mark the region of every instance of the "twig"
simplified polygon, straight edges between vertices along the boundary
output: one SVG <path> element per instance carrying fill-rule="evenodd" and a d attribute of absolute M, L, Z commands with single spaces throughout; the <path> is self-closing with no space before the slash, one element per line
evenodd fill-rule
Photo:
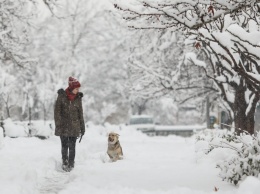
<path fill-rule="evenodd" d="M 241 152 L 236 148 L 234 147 L 226 147 L 222 145 L 217 145 L 210 143 L 208 144 L 214 147 L 228 148 L 233 150 L 239 153 Z"/>

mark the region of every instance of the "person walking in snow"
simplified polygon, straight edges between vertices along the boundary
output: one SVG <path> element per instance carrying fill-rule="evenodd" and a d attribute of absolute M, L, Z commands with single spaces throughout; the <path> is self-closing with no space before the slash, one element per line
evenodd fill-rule
<path fill-rule="evenodd" d="M 81 85 L 79 81 L 73 77 L 69 77 L 68 83 L 68 87 L 66 90 L 62 89 L 58 89 L 58 96 L 55 105 L 54 115 L 55 125 L 55 135 L 60 136 L 61 142 L 62 166 L 65 171 L 71 171 L 74 167 L 74 163 L 76 151 L 75 152 L 76 142 L 77 138 L 84 135 L 85 131 L 85 126 L 84 122 L 83 115 L 82 101 L 83 93 L 79 92 L 79 89 Z"/>

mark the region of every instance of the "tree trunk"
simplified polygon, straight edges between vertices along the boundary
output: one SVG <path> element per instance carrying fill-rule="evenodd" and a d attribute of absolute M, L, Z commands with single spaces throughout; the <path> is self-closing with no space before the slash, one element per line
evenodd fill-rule
<path fill-rule="evenodd" d="M 6 107 L 7 118 L 11 118 L 10 113 L 10 109 L 7 104 Z"/>
<path fill-rule="evenodd" d="M 209 102 L 209 98 L 207 95 L 206 102 L 206 117 L 207 129 L 211 128 L 210 127 L 210 112 L 209 114 L 210 110 Z"/>
<path fill-rule="evenodd" d="M 146 108 L 146 103 L 149 101 L 146 99 L 144 100 L 142 100 L 135 102 L 135 105 L 137 109 L 137 114 L 140 115 L 144 112 Z"/>
<path fill-rule="evenodd" d="M 0 122 L 0 127 L 2 127 L 3 131 L 3 137 L 5 137 L 6 136 L 5 131 L 4 123 L 3 118 L 2 116 Z"/>
<path fill-rule="evenodd" d="M 141 105 L 137 107 L 138 111 L 138 115 L 141 115 L 145 109 L 145 106 Z"/>
<path fill-rule="evenodd" d="M 233 107 L 234 117 L 235 126 L 235 130 L 238 135 L 243 132 L 245 131 L 251 134 L 254 134 L 254 122 L 255 124 L 254 117 L 255 111 L 259 98 L 256 94 L 254 100 L 249 104 L 251 102 L 246 102 L 245 96 L 245 92 L 246 90 L 244 86 L 238 86 L 238 88 L 236 91 L 235 99 Z M 250 109 L 247 113 L 247 109 L 250 105 L 252 107 Z"/>
<path fill-rule="evenodd" d="M 44 125 L 47 119 L 47 111 L 45 107 L 45 103 L 43 101 L 43 112 L 44 116 L 43 114 L 44 120 Z"/>

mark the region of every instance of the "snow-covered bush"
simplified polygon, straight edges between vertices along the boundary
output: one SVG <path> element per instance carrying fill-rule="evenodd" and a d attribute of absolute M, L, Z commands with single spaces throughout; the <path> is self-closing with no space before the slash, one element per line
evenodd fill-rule
<path fill-rule="evenodd" d="M 41 139 L 45 139 L 48 138 L 54 134 L 54 130 L 53 125 L 54 127 L 53 121 L 45 122 L 41 120 L 37 121 L 33 121 L 32 123 L 28 124 L 28 120 L 27 122 L 13 121 L 9 118 L 4 121 L 4 124 L 6 136 L 11 137 L 37 137 Z"/>
<path fill-rule="evenodd" d="M 239 136 L 234 133 L 227 131 L 205 131 L 202 133 L 197 135 L 197 144 L 202 146 L 202 142 L 208 142 L 208 146 L 206 149 L 204 146 L 205 153 L 209 153 L 216 148 L 221 149 L 229 149 L 233 151 L 231 155 L 224 160 L 222 160 L 217 163 L 217 168 L 221 169 L 220 176 L 222 179 L 232 183 L 236 185 L 242 181 L 248 176 L 260 177 L 260 134 L 256 135 L 250 135 L 246 133 L 243 133 Z"/>
<path fill-rule="evenodd" d="M 15 123 L 9 118 L 5 120 L 4 119 L 4 124 L 6 136 L 11 137 L 23 137 L 27 136 L 28 132 L 28 131 L 24 126 L 20 125 L 19 125 Z"/>
<path fill-rule="evenodd" d="M 252 176 L 259 177 L 260 171 L 260 135 L 255 136 L 244 134 L 243 134 L 239 136 L 232 136 L 230 140 L 230 143 L 233 142 L 237 144 L 242 144 L 241 148 L 237 149 L 231 145 L 229 143 L 230 148 L 231 149 L 236 149 L 237 154 L 229 159 L 218 164 L 217 163 L 217 167 L 221 169 L 220 175 L 223 179 L 236 185 L 237 184 L 242 180 L 243 180 L 248 176 Z"/>
<path fill-rule="evenodd" d="M 208 129 L 205 130 L 201 131 L 197 133 L 196 138 L 197 143 L 196 144 L 196 150 L 198 151 L 203 149 L 203 152 L 207 154 L 208 153 L 213 150 L 215 146 L 214 147 L 215 143 L 217 146 L 223 137 L 227 138 L 228 140 L 232 133 L 230 131 L 226 130 Z M 202 147 L 198 145 L 200 145 L 205 145 Z"/>
<path fill-rule="evenodd" d="M 34 134 L 32 134 L 32 135 L 41 139 L 45 139 L 48 138 L 54 134 L 54 126 L 53 128 L 54 124 L 53 121 L 45 122 L 42 120 L 38 120 L 40 121 L 32 121 L 34 122 L 30 124 L 32 125 L 27 127 L 31 127 L 32 133 L 34 130 Z"/>
<path fill-rule="evenodd" d="M 28 121 L 24 122 L 15 122 L 15 124 L 24 127 L 26 130 L 26 136 L 31 137 L 37 137 L 41 139 L 46 139 L 53 135 L 54 133 L 54 127 L 53 129 L 54 124 L 53 121 L 47 121 L 40 120 L 36 121 L 32 121 L 31 123 L 28 123 Z"/>

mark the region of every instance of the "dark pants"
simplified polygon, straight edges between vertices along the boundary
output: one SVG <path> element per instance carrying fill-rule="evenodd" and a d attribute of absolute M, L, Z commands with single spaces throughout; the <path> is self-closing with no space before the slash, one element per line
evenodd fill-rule
<path fill-rule="evenodd" d="M 74 167 L 75 152 L 76 142 L 77 137 L 70 137 L 60 136 L 62 148 L 61 150 L 63 163 L 65 163 L 66 165 L 67 161 L 69 165 L 73 167 Z"/>

